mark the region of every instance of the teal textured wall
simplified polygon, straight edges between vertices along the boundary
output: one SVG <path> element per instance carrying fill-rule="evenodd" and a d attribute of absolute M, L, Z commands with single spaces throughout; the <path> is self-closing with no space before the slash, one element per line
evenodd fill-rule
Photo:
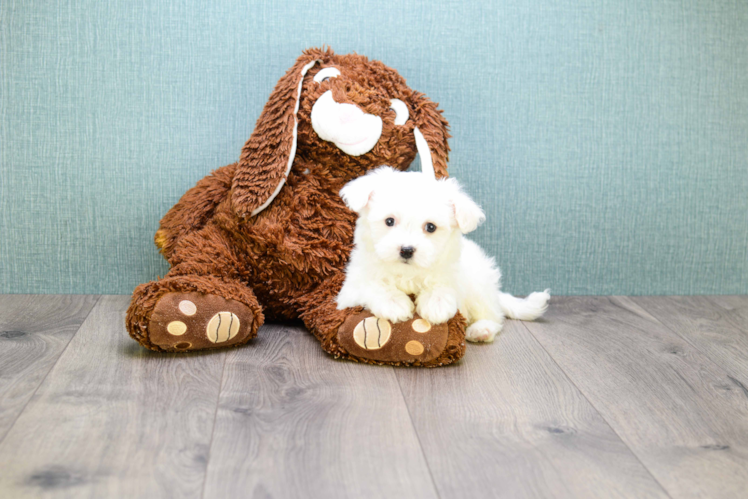
<path fill-rule="evenodd" d="M 628 0 L 467 2 L 463 0 L 209 2 L 113 1 L 47 2 L 4 0 L 1 4 L 0 293 L 130 293 L 133 287 L 168 270 L 151 241 L 159 219 L 183 192 L 212 169 L 236 160 L 273 85 L 305 47 L 328 44 L 338 52 L 358 51 L 398 69 L 411 85 L 440 103 L 453 128 L 451 171 L 486 209 L 488 222 L 473 235 L 503 267 L 505 288 L 518 294 L 549 287 L 557 294 L 748 294 L 748 2 L 737 0 Z"/>

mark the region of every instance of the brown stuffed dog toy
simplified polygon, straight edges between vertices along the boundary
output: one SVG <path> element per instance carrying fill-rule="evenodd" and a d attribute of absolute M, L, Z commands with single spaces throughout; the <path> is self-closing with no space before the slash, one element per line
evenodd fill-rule
<path fill-rule="evenodd" d="M 163 218 L 154 240 L 172 267 L 164 278 L 136 287 L 125 321 L 130 335 L 146 348 L 161 351 L 185 351 L 242 345 L 254 337 L 265 320 L 301 319 L 331 355 L 369 363 L 435 366 L 450 364 L 463 356 L 465 321 L 459 314 L 443 325 L 432 325 L 416 315 L 412 320 L 394 325 L 360 309 L 337 310 L 336 301 L 352 245 L 356 215 L 348 210 L 338 194 L 345 183 L 383 164 L 405 171 L 419 151 L 424 171 L 432 171 L 438 177 L 447 176 L 448 125 L 435 104 L 424 95 L 410 89 L 395 70 L 359 55 L 336 55 L 330 49 L 307 49 L 276 85 L 238 162 L 218 169 L 191 188 Z"/>

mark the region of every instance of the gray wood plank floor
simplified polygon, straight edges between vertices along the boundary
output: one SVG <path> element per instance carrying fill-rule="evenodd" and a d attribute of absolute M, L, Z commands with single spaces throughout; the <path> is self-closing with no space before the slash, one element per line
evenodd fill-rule
<path fill-rule="evenodd" d="M 129 296 L 16 296 L 0 296 L 0 497 L 733 497 L 748 497 L 748 297 L 554 297 L 546 318 L 536 323 L 509 322 L 493 345 L 469 345 L 466 357 L 454 366 L 432 370 L 369 366 L 330 359 L 301 326 L 266 325 L 252 343 L 240 349 L 190 354 L 156 354 L 141 348 L 125 335 L 124 318 Z"/>
<path fill-rule="evenodd" d="M 70 341 L 76 333 L 96 302 L 99 296 L 60 296 L 6 295 L 0 297 L 0 441 L 4 437 Z"/>
<path fill-rule="evenodd" d="M 405 404 L 392 368 L 334 361 L 321 350 L 316 340 L 301 327 L 286 327 L 269 325 L 252 348 L 231 350 L 226 364 L 209 464 L 205 493 L 207 497 L 257 496 L 262 497 L 434 497 L 436 493 Z"/>
<path fill-rule="evenodd" d="M 697 349 L 627 297 L 569 297 L 558 299 L 544 321 L 524 324 L 599 412 L 672 497 L 745 497 L 748 493 L 748 398 L 726 368 Z"/>

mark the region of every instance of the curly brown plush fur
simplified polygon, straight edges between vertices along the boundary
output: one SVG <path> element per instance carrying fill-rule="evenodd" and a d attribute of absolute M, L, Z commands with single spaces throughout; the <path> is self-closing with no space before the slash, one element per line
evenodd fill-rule
<path fill-rule="evenodd" d="M 383 164 L 406 170 L 417 154 L 413 128 L 417 126 L 429 144 L 436 176 L 447 176 L 448 144 L 448 125 L 435 104 L 425 96 L 410 89 L 395 70 L 359 55 L 335 55 L 331 50 L 307 49 L 276 85 L 237 163 L 215 170 L 184 195 L 162 220 L 154 241 L 172 267 L 165 278 L 136 287 L 127 316 L 127 327 L 131 336 L 145 347 L 156 350 L 171 350 L 169 346 L 153 344 L 151 316 L 159 300 L 167 293 L 192 292 L 217 295 L 246 304 L 254 318 L 235 346 L 253 338 L 264 320 L 301 318 L 326 351 L 338 357 L 352 357 L 337 343 L 338 328 L 353 311 L 336 309 L 335 299 L 344 279 L 344 269 L 352 246 L 355 214 L 347 209 L 338 194 L 345 183 Z M 365 112 L 383 118 L 381 138 L 370 152 L 353 157 L 318 137 L 311 124 L 312 105 L 330 89 L 336 102 L 354 104 Z M 464 320 L 459 316 L 450 322 L 448 348 L 430 365 L 449 364 L 464 354 Z M 393 98 L 402 100 L 409 107 L 410 119 L 403 125 L 394 125 L 395 112 L 389 108 Z M 319 70 L 332 65 L 342 71 L 339 77 L 317 83 L 312 79 Z M 301 81 L 301 94 L 297 115 L 293 114 Z M 295 157 L 293 132 L 298 121 Z M 422 364 L 406 359 L 395 364 Z M 294 160 L 286 178 L 289 158 Z"/>

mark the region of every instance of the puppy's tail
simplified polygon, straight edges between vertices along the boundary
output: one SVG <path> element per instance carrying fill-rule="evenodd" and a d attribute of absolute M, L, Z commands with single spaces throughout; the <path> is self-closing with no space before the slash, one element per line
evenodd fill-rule
<path fill-rule="evenodd" d="M 505 315 L 509 318 L 530 321 L 534 320 L 541 316 L 547 309 L 550 298 L 549 289 L 542 292 L 535 292 L 523 299 L 515 297 L 506 293 L 500 293 L 500 306 Z"/>

